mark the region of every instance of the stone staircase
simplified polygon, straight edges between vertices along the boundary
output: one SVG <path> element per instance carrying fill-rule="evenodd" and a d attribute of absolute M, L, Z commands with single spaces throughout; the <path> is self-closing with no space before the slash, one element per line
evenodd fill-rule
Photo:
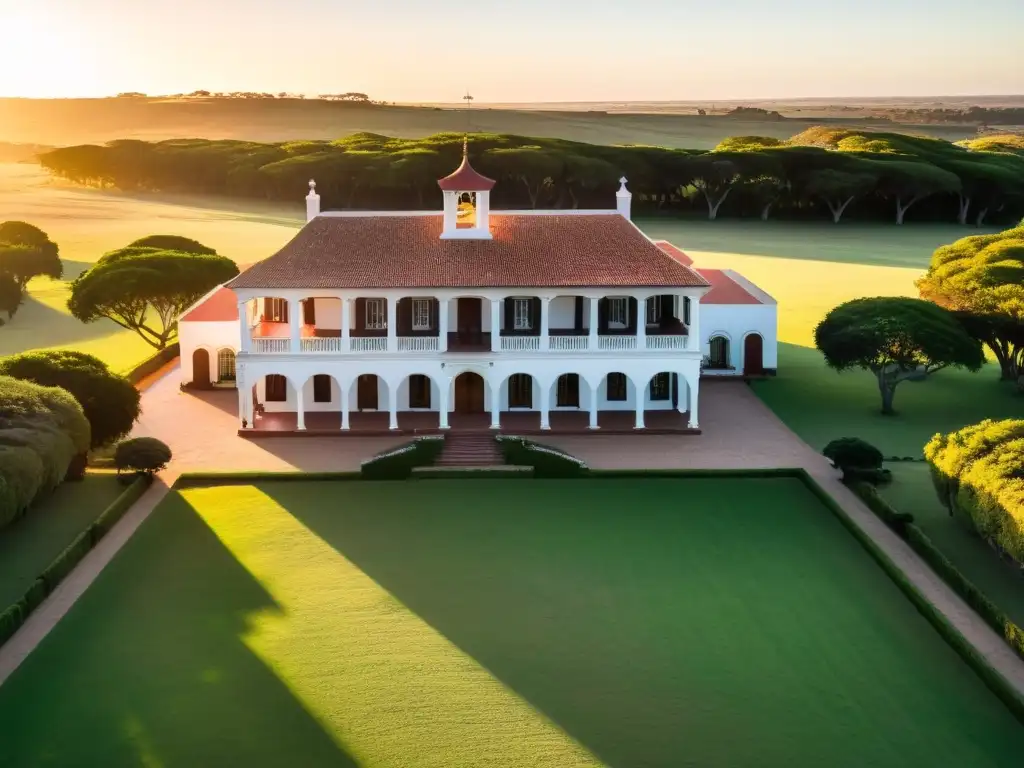
<path fill-rule="evenodd" d="M 504 460 L 494 435 L 487 433 L 450 433 L 445 436 L 445 442 L 442 452 L 435 462 L 434 467 L 460 468 L 467 467 L 499 467 L 504 465 Z"/>

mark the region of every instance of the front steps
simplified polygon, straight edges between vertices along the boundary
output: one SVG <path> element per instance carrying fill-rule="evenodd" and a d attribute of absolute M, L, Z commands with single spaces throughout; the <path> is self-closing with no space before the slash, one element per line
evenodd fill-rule
<path fill-rule="evenodd" d="M 476 433 L 472 432 L 460 433 L 450 433 L 445 436 L 444 446 L 440 455 L 433 465 L 438 468 L 497 467 L 504 466 L 505 462 L 494 435 L 489 433 Z"/>

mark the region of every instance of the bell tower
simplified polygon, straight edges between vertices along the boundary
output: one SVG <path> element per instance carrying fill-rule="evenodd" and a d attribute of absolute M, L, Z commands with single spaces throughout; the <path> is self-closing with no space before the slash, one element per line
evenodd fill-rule
<path fill-rule="evenodd" d="M 496 182 L 480 174 L 473 169 L 468 159 L 468 137 L 464 140 L 462 162 L 456 171 L 437 182 L 443 193 L 444 205 L 442 239 L 492 239 L 489 225 L 490 201 L 490 193 Z M 474 211 L 473 222 L 459 223 L 459 202 L 468 193 L 474 202 Z"/>

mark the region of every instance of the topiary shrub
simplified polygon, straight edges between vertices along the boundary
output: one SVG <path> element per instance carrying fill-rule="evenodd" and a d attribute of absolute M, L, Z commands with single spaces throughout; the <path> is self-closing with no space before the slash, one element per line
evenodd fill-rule
<path fill-rule="evenodd" d="M 892 474 L 882 468 L 883 456 L 879 450 L 865 441 L 858 438 L 846 437 L 831 441 L 823 450 L 823 454 L 831 461 L 833 466 L 843 472 L 843 482 L 849 483 L 860 481 L 876 484 L 886 481 Z"/>
<path fill-rule="evenodd" d="M 115 449 L 114 463 L 119 475 L 124 471 L 128 471 L 152 477 L 155 473 L 165 468 L 172 457 L 172 452 L 166 444 L 156 438 L 148 437 L 139 437 L 120 442 Z"/>

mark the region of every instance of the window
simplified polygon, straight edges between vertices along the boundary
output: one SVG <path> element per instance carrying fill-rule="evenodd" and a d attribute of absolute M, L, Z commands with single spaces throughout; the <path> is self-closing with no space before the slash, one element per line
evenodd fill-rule
<path fill-rule="evenodd" d="M 234 381 L 236 378 L 235 365 L 235 354 L 233 350 L 229 349 L 223 349 L 218 352 L 218 381 Z"/>
<path fill-rule="evenodd" d="M 422 375 L 412 375 L 409 379 L 409 408 L 431 408 L 431 383 L 429 377 Z"/>
<path fill-rule="evenodd" d="M 652 379 L 650 385 L 650 397 L 651 401 L 666 401 L 670 399 L 671 395 L 671 374 L 665 372 L 655 375 Z"/>
<path fill-rule="evenodd" d="M 528 298 L 515 298 L 513 301 L 514 317 L 514 330 L 530 330 L 532 326 L 531 311 L 532 299 Z"/>
<path fill-rule="evenodd" d="M 431 329 L 431 299 L 412 299 L 412 329 L 415 331 L 425 331 Z"/>
<path fill-rule="evenodd" d="M 508 389 L 508 396 L 509 408 L 532 408 L 532 376 L 525 374 L 514 374 L 509 378 Z"/>
<path fill-rule="evenodd" d="M 610 373 L 607 377 L 607 388 L 606 397 L 608 401 L 627 401 L 627 379 L 624 373 Z"/>
<path fill-rule="evenodd" d="M 608 316 L 608 326 L 611 328 L 618 328 L 623 329 L 627 327 L 628 321 L 628 305 L 629 301 L 627 297 L 614 297 L 607 300 Z"/>
<path fill-rule="evenodd" d="M 729 343 L 727 339 L 721 336 L 716 336 L 710 340 L 709 368 L 725 369 L 729 367 Z"/>
<path fill-rule="evenodd" d="M 284 323 L 289 322 L 288 311 L 288 303 L 286 299 L 278 298 L 266 298 L 264 301 L 264 307 L 263 320 L 266 322 L 279 322 Z"/>
<path fill-rule="evenodd" d="M 385 299 L 375 298 L 365 300 L 365 328 L 368 330 L 384 330 L 387 326 L 387 321 Z"/>
<path fill-rule="evenodd" d="M 330 403 L 332 399 L 331 388 L 331 376 L 323 374 L 314 375 L 313 382 L 313 401 L 317 403 Z"/>
<path fill-rule="evenodd" d="M 268 402 L 286 402 L 287 398 L 287 381 L 284 376 L 275 374 L 268 374 L 265 380 L 265 400 Z"/>
<path fill-rule="evenodd" d="M 684 303 L 683 312 L 684 314 L 683 321 L 686 326 L 689 326 L 690 322 L 691 312 L 691 301 L 689 297 L 684 297 Z"/>
<path fill-rule="evenodd" d="M 646 325 L 655 325 L 659 324 L 662 314 L 662 296 L 652 296 L 647 299 L 646 306 Z"/>
<path fill-rule="evenodd" d="M 566 374 L 559 377 L 557 384 L 556 406 L 561 407 L 579 407 L 579 378 L 578 374 Z"/>

